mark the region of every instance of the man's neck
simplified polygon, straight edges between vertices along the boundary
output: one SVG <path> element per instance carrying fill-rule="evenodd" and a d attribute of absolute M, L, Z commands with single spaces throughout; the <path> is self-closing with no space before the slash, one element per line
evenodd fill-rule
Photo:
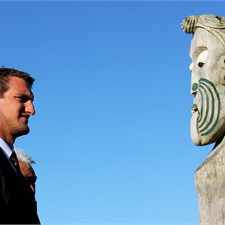
<path fill-rule="evenodd" d="M 0 138 L 2 138 L 9 146 L 13 146 L 14 142 L 15 142 L 15 138 L 11 137 L 13 136 L 7 135 L 3 135 L 0 131 Z"/>

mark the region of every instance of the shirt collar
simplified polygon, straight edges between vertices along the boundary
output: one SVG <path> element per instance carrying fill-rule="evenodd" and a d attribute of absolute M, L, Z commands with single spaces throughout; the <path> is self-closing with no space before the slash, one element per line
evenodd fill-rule
<path fill-rule="evenodd" d="M 1 137 L 0 139 L 0 146 L 3 150 L 7 157 L 10 158 L 11 155 L 14 150 L 12 149 L 13 147 L 13 145 L 11 149 L 10 147 Z"/>

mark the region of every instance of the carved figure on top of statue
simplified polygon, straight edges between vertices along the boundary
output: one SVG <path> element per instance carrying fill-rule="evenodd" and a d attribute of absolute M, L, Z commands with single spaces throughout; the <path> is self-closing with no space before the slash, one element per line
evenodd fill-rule
<path fill-rule="evenodd" d="M 190 16 L 185 18 L 182 23 L 182 27 L 185 32 L 193 34 L 190 51 L 190 56 L 192 61 L 190 65 L 191 77 L 191 93 L 194 97 L 192 109 L 191 124 L 191 138 L 193 143 L 197 145 L 206 145 L 212 143 L 216 143 L 217 146 L 224 139 L 225 133 L 225 17 L 223 17 L 212 15 L 202 15 L 198 16 Z"/>

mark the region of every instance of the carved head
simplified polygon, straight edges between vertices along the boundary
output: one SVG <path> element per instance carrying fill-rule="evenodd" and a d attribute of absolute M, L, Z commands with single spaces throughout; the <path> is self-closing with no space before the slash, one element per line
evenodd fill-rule
<path fill-rule="evenodd" d="M 192 61 L 190 65 L 191 77 L 191 93 L 194 97 L 192 110 L 191 125 L 191 138 L 194 144 L 199 145 L 204 145 L 216 142 L 225 136 L 225 18 L 212 15 L 202 15 L 200 16 L 191 16 L 184 19 L 182 26 L 184 31 L 188 33 L 193 33 L 193 37 L 190 50 L 190 56 Z"/>

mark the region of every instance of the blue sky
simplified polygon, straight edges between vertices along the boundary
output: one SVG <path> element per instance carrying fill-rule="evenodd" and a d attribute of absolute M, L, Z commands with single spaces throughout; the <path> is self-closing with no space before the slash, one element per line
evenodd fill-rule
<path fill-rule="evenodd" d="M 224 9 L 225 3 L 218 2 L 67 2 L 0 2 L 1 13 L 0 66 L 13 67 L 30 72 L 36 79 L 34 89 L 37 114 L 30 122 L 31 132 L 28 136 L 19 138 L 16 145 L 31 155 L 36 161 L 35 169 L 38 175 L 37 196 L 40 217 L 43 224 L 96 225 L 195 225 L 199 224 L 196 193 L 194 186 L 194 171 L 206 157 L 211 147 L 196 147 L 192 145 L 189 135 L 189 121 L 191 113 L 192 98 L 189 94 L 190 85 L 189 62 L 189 48 L 191 36 L 183 33 L 180 28 L 181 20 L 187 15 L 212 13 L 225 16 Z"/>

